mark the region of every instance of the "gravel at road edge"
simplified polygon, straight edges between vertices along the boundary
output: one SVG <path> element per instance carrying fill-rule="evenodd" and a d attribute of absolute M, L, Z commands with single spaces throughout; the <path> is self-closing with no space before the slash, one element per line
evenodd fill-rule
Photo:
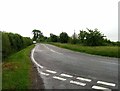
<path fill-rule="evenodd" d="M 44 84 L 42 79 L 38 73 L 37 70 L 36 66 L 31 62 L 32 66 L 31 71 L 30 69 L 30 74 L 31 84 L 30 89 L 33 89 L 39 91 L 43 91 L 44 89 Z"/>

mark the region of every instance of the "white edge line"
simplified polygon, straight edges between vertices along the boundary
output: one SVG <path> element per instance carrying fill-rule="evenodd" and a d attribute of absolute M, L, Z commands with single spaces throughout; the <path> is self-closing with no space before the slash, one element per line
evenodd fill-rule
<path fill-rule="evenodd" d="M 111 91 L 111 89 L 99 86 L 92 86 L 93 89 L 95 89 L 107 91 Z"/>
<path fill-rule="evenodd" d="M 117 84 L 107 82 L 101 81 L 97 81 L 97 83 L 107 85 L 111 86 L 115 86 Z"/>
<path fill-rule="evenodd" d="M 71 80 L 70 83 L 78 85 L 85 86 L 87 84 L 85 83 L 84 83 L 76 81 Z"/>
<path fill-rule="evenodd" d="M 72 78 L 73 76 L 72 75 L 64 74 L 60 74 L 61 76 L 68 77 Z"/>
<path fill-rule="evenodd" d="M 46 70 L 47 72 L 55 74 L 58 73 L 56 71 L 48 70 Z"/>
<path fill-rule="evenodd" d="M 93 80 L 89 79 L 86 78 L 80 77 L 75 78 L 79 80 L 91 82 Z"/>
<path fill-rule="evenodd" d="M 42 66 L 36 62 L 33 56 L 35 49 L 35 47 L 32 51 L 31 56 L 31 60 L 32 58 L 33 63 L 35 63 L 35 65 L 41 68 L 43 68 L 43 66 Z"/>
<path fill-rule="evenodd" d="M 63 78 L 57 76 L 53 76 L 53 78 L 58 80 L 65 81 L 67 79 Z"/>

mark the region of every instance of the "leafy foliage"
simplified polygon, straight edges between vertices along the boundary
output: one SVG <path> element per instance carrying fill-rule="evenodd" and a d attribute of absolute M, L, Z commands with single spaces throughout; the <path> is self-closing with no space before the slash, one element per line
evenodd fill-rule
<path fill-rule="evenodd" d="M 69 39 L 69 37 L 67 33 L 66 32 L 62 32 L 60 35 L 60 42 L 63 43 L 67 43 Z"/>
<path fill-rule="evenodd" d="M 82 43 L 89 46 L 98 46 L 103 45 L 104 37 L 106 37 L 97 30 L 99 29 L 92 30 L 87 28 L 88 32 L 82 30 L 81 32 L 80 30 L 79 37 L 79 38 L 81 42 Z"/>
<path fill-rule="evenodd" d="M 10 33 L 4 32 L 2 32 L 2 57 L 3 59 L 7 57 L 11 54 L 15 52 L 19 51 L 24 48 L 32 44 L 32 40 L 28 37 L 22 37 L 21 35 L 17 34 Z"/>
<path fill-rule="evenodd" d="M 52 42 L 58 42 L 58 36 L 55 35 L 51 33 L 50 36 L 51 43 Z"/>
<path fill-rule="evenodd" d="M 33 38 L 34 42 L 35 41 L 39 38 L 39 39 L 43 37 L 43 35 L 41 31 L 39 30 L 34 29 L 34 30 L 32 31 L 34 35 Z"/>

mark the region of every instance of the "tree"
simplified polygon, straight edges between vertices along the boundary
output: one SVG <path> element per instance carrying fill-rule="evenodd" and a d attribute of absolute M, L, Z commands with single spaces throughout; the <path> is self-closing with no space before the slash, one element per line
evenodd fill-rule
<path fill-rule="evenodd" d="M 39 30 L 34 29 L 33 31 L 32 31 L 34 36 L 33 37 L 33 41 L 35 41 L 39 38 L 43 37 L 43 35 L 41 31 Z"/>
<path fill-rule="evenodd" d="M 50 33 L 50 38 L 51 42 L 58 42 L 58 36 L 54 35 L 55 34 Z"/>
<path fill-rule="evenodd" d="M 87 32 L 82 30 L 81 32 L 80 30 L 79 37 L 80 41 L 86 45 L 91 46 L 96 46 L 103 45 L 104 38 L 105 36 L 101 33 L 97 30 L 99 29 L 96 29 L 92 30 L 87 28 L 88 31 Z"/>
<path fill-rule="evenodd" d="M 66 32 L 62 32 L 60 35 L 60 42 L 63 43 L 67 43 L 69 39 L 69 37 L 67 33 Z"/>
<path fill-rule="evenodd" d="M 98 31 L 98 29 L 96 29 L 92 30 L 87 28 L 88 31 L 86 37 L 86 44 L 90 46 L 96 46 L 103 45 L 103 41 L 105 36 L 103 34 Z"/>
<path fill-rule="evenodd" d="M 79 31 L 81 32 L 77 35 L 80 37 L 78 37 L 81 43 L 84 43 L 85 41 L 87 32 L 82 30 Z"/>

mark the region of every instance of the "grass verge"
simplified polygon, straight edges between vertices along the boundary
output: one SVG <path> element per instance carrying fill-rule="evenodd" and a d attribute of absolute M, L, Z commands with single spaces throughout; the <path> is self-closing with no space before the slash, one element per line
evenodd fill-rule
<path fill-rule="evenodd" d="M 69 49 L 75 51 L 82 52 L 90 54 L 98 55 L 110 57 L 114 57 L 118 58 L 119 57 L 120 59 L 120 55 L 118 55 L 118 46 L 97 46 L 93 47 L 89 46 L 84 46 L 76 44 L 69 44 L 55 43 L 50 43 L 50 44 L 63 48 Z"/>
<path fill-rule="evenodd" d="M 4 61 L 2 65 L 2 87 L 3 91 L 5 89 L 28 89 L 31 84 L 30 75 L 30 71 L 32 66 L 31 64 L 30 57 L 30 53 L 31 49 L 35 46 L 33 45 L 30 46 L 12 55 L 6 59 Z"/>

